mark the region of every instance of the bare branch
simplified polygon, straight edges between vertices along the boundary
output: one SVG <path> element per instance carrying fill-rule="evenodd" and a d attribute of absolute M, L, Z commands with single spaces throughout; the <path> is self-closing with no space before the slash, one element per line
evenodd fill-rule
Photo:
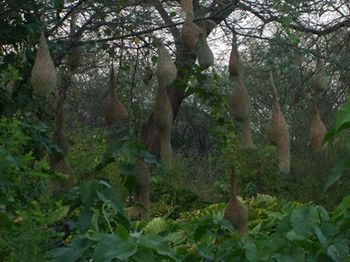
<path fill-rule="evenodd" d="M 149 0 L 149 1 L 154 7 L 158 12 L 164 21 L 165 23 L 169 25 L 174 24 L 172 20 L 168 14 L 159 0 Z M 180 36 L 180 33 L 178 29 L 174 26 L 175 27 L 169 27 L 169 29 L 175 41 L 177 42 Z"/>
<path fill-rule="evenodd" d="M 81 5 L 87 0 L 80 0 L 74 5 L 70 6 L 67 12 L 61 19 L 53 28 L 48 31 L 48 35 L 50 35 L 57 30 L 60 25 L 66 20 L 67 20 L 72 13 Z"/>

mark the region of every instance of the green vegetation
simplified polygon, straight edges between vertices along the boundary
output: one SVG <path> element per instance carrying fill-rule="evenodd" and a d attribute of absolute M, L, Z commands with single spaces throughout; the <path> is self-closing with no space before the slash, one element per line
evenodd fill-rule
<path fill-rule="evenodd" d="M 141 1 L 43 0 L 37 1 L 5 0 L 0 12 L 0 261 L 8 262 L 155 261 L 308 261 L 350 261 L 350 100 L 348 93 L 350 82 L 350 5 L 345 1 L 288 1 L 211 1 L 159 0 Z M 238 205 L 243 215 L 248 211 L 248 224 L 236 214 Z M 228 209 L 233 216 L 225 219 Z"/>

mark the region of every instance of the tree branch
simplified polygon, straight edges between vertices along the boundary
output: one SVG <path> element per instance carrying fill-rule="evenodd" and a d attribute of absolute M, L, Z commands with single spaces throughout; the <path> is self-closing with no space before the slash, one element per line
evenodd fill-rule
<path fill-rule="evenodd" d="M 221 23 L 230 13 L 232 13 L 239 1 L 240 0 L 226 0 L 225 2 L 226 4 L 219 10 L 215 10 L 207 17 L 203 17 L 195 19 L 194 22 L 199 22 L 203 21 L 207 22 L 206 25 L 208 35 L 214 28 L 214 23 L 217 24 Z M 173 28 L 183 24 L 185 22 L 176 22 L 178 23 L 169 22 L 171 23 L 160 26 L 139 31 L 127 34 L 114 36 L 106 38 L 100 39 L 95 39 L 89 40 L 79 43 L 81 44 L 88 43 L 105 42 L 117 40 L 147 34 L 164 29 L 169 28 Z M 179 34 L 179 30 L 175 29 L 178 33 L 175 34 Z"/>
<path fill-rule="evenodd" d="M 81 5 L 87 0 L 80 0 L 74 5 L 69 7 L 69 10 L 67 12 L 61 19 L 53 28 L 48 31 L 48 35 L 50 35 L 57 30 L 60 25 L 66 20 L 67 20 L 70 15 Z"/>
<path fill-rule="evenodd" d="M 158 12 L 166 24 L 170 25 L 174 23 L 168 14 L 159 0 L 149 0 L 149 1 Z M 177 42 L 180 36 L 180 33 L 178 29 L 174 26 L 175 27 L 169 27 L 169 29 L 175 41 L 176 42 Z"/>
<path fill-rule="evenodd" d="M 329 34 L 334 32 L 341 28 L 346 27 L 350 27 L 350 19 L 348 19 L 331 26 L 321 29 L 316 29 L 307 27 L 300 24 L 290 24 L 289 27 L 297 31 L 314 34 L 320 36 Z M 266 24 L 273 22 L 283 23 L 283 18 L 278 16 L 271 15 L 268 17 L 266 17 L 261 14 L 260 13 L 249 6 L 242 3 L 241 3 L 237 6 L 240 8 L 251 13 L 257 17 Z"/>

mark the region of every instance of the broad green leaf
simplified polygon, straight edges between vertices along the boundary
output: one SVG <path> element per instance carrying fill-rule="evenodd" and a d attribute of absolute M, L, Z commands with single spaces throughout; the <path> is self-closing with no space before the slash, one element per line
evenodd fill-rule
<path fill-rule="evenodd" d="M 123 241 L 118 235 L 112 234 L 100 234 L 96 236 L 97 243 L 93 255 L 93 262 L 107 262 L 115 260 L 113 259 L 125 260 L 127 259 L 137 252 L 137 247 L 135 239 L 129 237 L 127 241 Z"/>
<path fill-rule="evenodd" d="M 348 210 L 350 209 L 350 195 L 346 195 L 341 202 L 334 211 L 333 214 L 332 219 L 336 218 L 342 215 Z"/>
<path fill-rule="evenodd" d="M 138 152 L 137 146 L 135 144 L 129 143 L 124 143 L 120 149 L 120 154 L 121 154 L 126 158 L 128 162 L 134 162 L 137 156 Z"/>
<path fill-rule="evenodd" d="M 325 235 L 323 233 L 319 227 L 316 227 L 315 229 L 315 233 L 317 237 L 323 248 L 326 248 L 327 246 L 327 239 Z"/>
<path fill-rule="evenodd" d="M 165 241 L 165 239 L 158 235 L 151 235 L 149 236 L 141 236 L 139 240 L 139 246 L 141 246 L 145 248 L 151 249 L 155 252 L 161 255 L 170 257 L 171 258 L 176 259 L 176 257 L 174 253 L 170 248 L 168 242 Z"/>
<path fill-rule="evenodd" d="M 137 173 L 135 165 L 130 163 L 118 163 L 118 173 L 123 176 L 135 176 L 139 173 Z"/>
<path fill-rule="evenodd" d="M 294 230 L 290 230 L 287 234 L 287 239 L 291 241 L 296 241 L 305 240 L 305 236 L 297 234 Z"/>
<path fill-rule="evenodd" d="M 323 207 L 321 206 L 317 206 L 317 209 L 322 220 L 322 222 L 328 222 L 330 218 L 329 215 L 328 211 Z"/>
<path fill-rule="evenodd" d="M 342 130 L 350 127 L 350 99 L 348 99 L 341 107 L 338 112 L 337 114 L 335 128 L 336 126 L 336 131 L 339 132 Z"/>
<path fill-rule="evenodd" d="M 118 224 L 117 229 L 116 231 L 118 235 L 122 238 L 123 241 L 127 241 L 130 235 L 128 230 L 121 224 Z"/>
<path fill-rule="evenodd" d="M 253 242 L 249 241 L 247 241 L 245 245 L 245 255 L 247 259 L 247 261 L 251 261 L 252 262 L 257 261 L 257 250 L 256 246 Z"/>
<path fill-rule="evenodd" d="M 340 162 L 332 169 L 331 173 L 328 177 L 328 178 L 324 187 L 323 194 L 336 182 L 338 181 L 345 171 L 349 170 L 350 168 L 350 156 L 348 156 Z"/>
<path fill-rule="evenodd" d="M 85 181 L 80 187 L 80 191 L 82 203 L 87 206 L 91 206 L 96 198 L 96 194 L 98 186 L 96 182 L 94 181 Z"/>
<path fill-rule="evenodd" d="M 319 219 L 317 209 L 314 207 L 299 207 L 292 211 L 290 219 L 291 224 L 293 229 L 297 234 L 301 236 L 308 237 L 314 232 L 314 228 L 318 225 Z"/>
<path fill-rule="evenodd" d="M 149 164 L 158 164 L 158 162 L 157 157 L 145 150 L 141 150 L 140 153 L 141 158 L 144 159 L 145 162 Z"/>
<path fill-rule="evenodd" d="M 63 262 L 61 261 L 70 262 L 74 262 L 79 261 L 79 259 L 81 255 L 82 252 L 69 247 L 65 247 L 63 248 L 58 248 L 53 250 L 49 252 L 49 256 L 53 259 L 49 260 L 52 262 Z"/>
<path fill-rule="evenodd" d="M 120 197 L 116 190 L 112 188 L 106 188 L 106 189 L 99 191 L 97 191 L 97 196 L 101 201 L 105 202 L 110 201 L 110 203 L 114 209 L 116 211 L 122 214 L 124 214 L 124 212 L 123 205 L 122 205 Z"/>
<path fill-rule="evenodd" d="M 302 249 L 298 247 L 293 247 L 285 253 L 278 259 L 278 261 L 289 262 L 303 262 L 305 261 L 305 257 L 303 249 Z"/>
<path fill-rule="evenodd" d="M 80 213 L 79 218 L 77 222 L 77 225 L 79 229 L 82 234 L 86 232 L 90 227 L 92 218 L 93 216 L 93 211 L 92 211 L 88 209 L 85 209 Z"/>
<path fill-rule="evenodd" d="M 334 243 L 327 248 L 327 255 L 333 259 L 333 261 L 340 262 L 345 261 L 344 259 L 349 256 L 349 248 L 346 240 L 336 240 Z"/>
<path fill-rule="evenodd" d="M 320 226 L 320 227 L 324 235 L 329 239 L 333 237 L 337 234 L 338 234 L 339 230 L 339 226 L 338 226 L 334 224 L 329 223 L 325 223 Z"/>
<path fill-rule="evenodd" d="M 162 217 L 157 217 L 148 222 L 144 229 L 145 233 L 148 234 L 159 234 L 169 229 L 169 223 Z"/>

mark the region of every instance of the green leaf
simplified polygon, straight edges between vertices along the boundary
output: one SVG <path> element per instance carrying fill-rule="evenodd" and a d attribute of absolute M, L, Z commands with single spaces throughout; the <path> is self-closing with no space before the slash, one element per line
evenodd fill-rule
<path fill-rule="evenodd" d="M 257 250 L 256 246 L 253 242 L 249 241 L 247 241 L 245 247 L 245 255 L 247 259 L 247 261 L 257 261 Z"/>
<path fill-rule="evenodd" d="M 77 225 L 79 229 L 82 234 L 86 232 L 90 227 L 91 221 L 94 213 L 90 210 L 89 209 L 85 209 L 80 213 L 79 218 L 77 224 Z"/>
<path fill-rule="evenodd" d="M 197 241 L 201 240 L 201 239 L 207 232 L 207 230 L 213 227 L 213 225 L 205 223 L 206 224 L 199 225 L 196 229 L 193 235 L 194 240 Z"/>
<path fill-rule="evenodd" d="M 132 175 L 130 176 L 135 176 L 139 173 L 137 173 L 135 165 L 130 163 L 119 163 L 118 166 L 118 173 L 123 176 L 127 176 Z"/>
<path fill-rule="evenodd" d="M 336 182 L 340 179 L 344 172 L 350 169 L 350 156 L 348 156 L 340 162 L 332 169 L 331 173 L 328 177 L 328 178 L 324 187 L 323 194 Z"/>
<path fill-rule="evenodd" d="M 350 99 L 348 99 L 341 107 L 338 112 L 337 114 L 335 128 L 336 126 L 336 132 L 339 132 L 344 129 L 350 128 Z"/>
<path fill-rule="evenodd" d="M 300 207 L 292 211 L 290 219 L 291 224 L 293 229 L 298 235 L 303 236 L 307 238 L 308 237 L 314 232 L 314 228 L 318 225 L 319 219 L 318 213 L 316 208 L 314 207 Z"/>
<path fill-rule="evenodd" d="M 148 234 L 158 234 L 163 232 L 169 229 L 169 225 L 167 221 L 162 217 L 157 217 L 148 222 L 144 229 L 145 233 Z"/>
<path fill-rule="evenodd" d="M 138 150 L 136 144 L 130 143 L 124 143 L 120 149 L 120 154 L 124 156 L 127 160 L 128 163 L 134 162 L 137 156 Z"/>
<path fill-rule="evenodd" d="M 328 211 L 323 207 L 321 206 L 317 206 L 317 209 L 322 220 L 322 222 L 328 222 L 330 218 L 329 215 Z"/>
<path fill-rule="evenodd" d="M 349 254 L 349 249 L 346 240 L 336 240 L 334 243 L 327 248 L 327 255 L 333 259 L 333 261 L 339 262 L 344 261 L 345 257 L 347 257 Z"/>
<path fill-rule="evenodd" d="M 140 153 L 141 158 L 147 163 L 150 164 L 159 164 L 159 163 L 156 156 L 152 154 L 146 150 L 141 150 Z"/>
<path fill-rule="evenodd" d="M 80 187 L 80 191 L 82 203 L 87 206 L 92 206 L 93 203 L 96 198 L 96 195 L 98 187 L 97 183 L 94 181 L 85 181 Z"/>
<path fill-rule="evenodd" d="M 139 242 L 139 246 L 141 246 L 145 248 L 151 249 L 157 253 L 161 255 L 169 257 L 174 259 L 175 261 L 176 259 L 176 257 L 172 250 L 170 249 L 169 245 L 161 236 L 157 235 L 152 235 L 148 236 L 144 236 L 140 237 Z"/>
<path fill-rule="evenodd" d="M 305 236 L 297 234 L 294 230 L 290 230 L 287 234 L 287 239 L 291 241 L 298 241 L 305 240 Z"/>
<path fill-rule="evenodd" d="M 121 237 L 123 241 L 127 241 L 130 235 L 128 230 L 121 224 L 118 224 L 116 232 L 117 232 L 120 237 Z"/>
<path fill-rule="evenodd" d="M 135 239 L 129 237 L 127 241 L 123 241 L 118 235 L 112 234 L 98 234 L 95 238 L 98 242 L 96 245 L 93 255 L 93 261 L 98 262 L 107 262 L 115 260 L 113 259 L 126 260 L 137 252 L 137 247 Z"/>
<path fill-rule="evenodd" d="M 350 209 L 350 195 L 346 195 L 341 202 L 334 211 L 333 214 L 332 219 L 337 218 L 343 215 L 346 211 Z"/>
<path fill-rule="evenodd" d="M 116 211 L 122 214 L 124 214 L 124 211 L 119 194 L 118 195 L 117 191 L 112 188 L 107 188 L 105 189 L 97 192 L 97 196 L 101 201 L 105 202 L 110 201 L 111 205 L 114 209 Z"/>
<path fill-rule="evenodd" d="M 53 250 L 49 252 L 49 256 L 53 259 L 49 260 L 52 262 L 63 262 L 61 261 L 70 262 L 74 262 L 78 261 L 80 257 L 82 252 L 78 250 L 74 250 L 73 248 L 67 247 L 69 248 L 63 247 L 65 248 L 58 248 Z"/>
<path fill-rule="evenodd" d="M 12 223 L 11 219 L 10 218 L 8 213 L 4 212 L 0 212 L 0 226 L 6 228 L 4 227 L 8 227 L 9 228 Z"/>
<path fill-rule="evenodd" d="M 320 226 L 322 227 L 320 227 L 323 233 L 328 239 L 333 237 L 339 233 L 339 226 L 329 223 L 325 223 Z"/>
<path fill-rule="evenodd" d="M 64 261 L 67 262 L 71 262 L 82 261 L 81 257 L 82 257 L 84 252 L 88 249 L 90 245 L 90 241 L 86 238 L 82 236 L 77 236 L 79 237 L 74 238 L 68 247 L 54 249 L 48 252 L 48 256 L 51 258 L 50 262 L 60 262 Z"/>
<path fill-rule="evenodd" d="M 325 235 L 323 233 L 319 227 L 316 227 L 315 229 L 315 233 L 321 244 L 323 248 L 326 248 L 327 246 L 327 239 Z"/>

